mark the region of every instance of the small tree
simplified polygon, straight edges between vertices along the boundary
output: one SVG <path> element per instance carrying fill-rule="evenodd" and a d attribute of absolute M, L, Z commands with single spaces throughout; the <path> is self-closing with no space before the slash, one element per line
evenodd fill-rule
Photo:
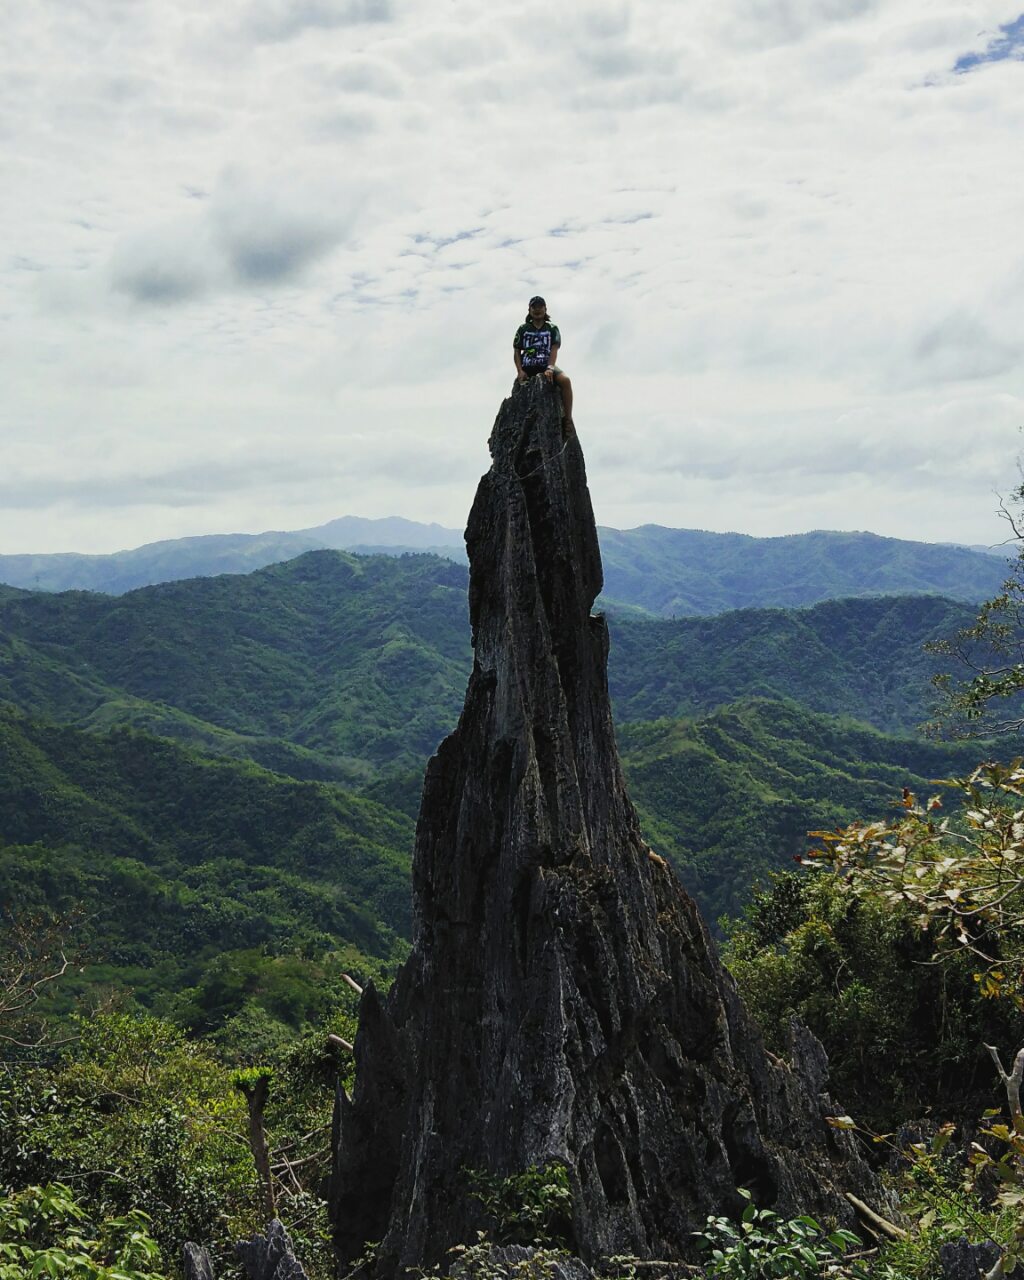
<path fill-rule="evenodd" d="M 935 795 L 922 807 L 912 793 L 904 789 L 901 815 L 892 821 L 856 823 L 840 831 L 812 833 L 823 845 L 810 853 L 811 862 L 828 864 L 858 891 L 873 894 L 895 906 L 905 905 L 915 912 L 919 927 L 933 937 L 935 960 L 940 962 L 957 952 L 970 954 L 976 967 L 975 978 L 983 997 L 1007 996 L 1024 1009 L 1024 762 L 1017 760 L 1009 765 L 981 764 L 968 778 L 951 781 L 963 795 L 963 811 L 954 819 L 939 815 L 943 802 Z"/>
<path fill-rule="evenodd" d="M 1000 501 L 1001 513 L 1010 525 L 1018 549 L 1000 594 L 981 605 L 975 622 L 946 641 L 935 642 L 925 647 L 934 653 L 953 657 L 968 674 L 959 682 L 948 672 L 936 676 L 933 681 L 944 697 L 931 729 L 944 730 L 966 737 L 1002 735 L 1020 732 L 1024 725 L 1024 549 L 1024 483 L 1014 491 L 1008 503 Z"/>
<path fill-rule="evenodd" d="M 40 1002 L 73 963 L 73 952 L 68 940 L 81 917 L 78 911 L 60 917 L 44 914 L 4 916 L 0 923 L 0 1042 L 19 1048 L 34 1048 L 45 1038 L 46 1026 L 40 1011 Z"/>
<path fill-rule="evenodd" d="M 277 1213 L 270 1154 L 265 1125 L 265 1112 L 274 1073 L 269 1067 L 250 1067 L 236 1071 L 232 1082 L 245 1098 L 248 1112 L 248 1131 L 249 1143 L 260 1184 L 263 1212 L 269 1220 L 275 1218 Z"/>

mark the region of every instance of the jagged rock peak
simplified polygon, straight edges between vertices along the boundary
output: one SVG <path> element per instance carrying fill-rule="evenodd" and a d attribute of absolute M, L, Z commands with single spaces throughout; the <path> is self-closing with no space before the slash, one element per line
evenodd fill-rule
<path fill-rule="evenodd" d="M 770 1057 L 722 967 L 695 905 L 663 861 L 650 853 L 625 790 L 614 740 L 606 680 L 608 638 L 604 619 L 590 614 L 603 577 L 581 446 L 562 437 L 558 395 L 539 377 L 515 388 L 498 413 L 490 441 L 493 466 L 480 482 L 466 532 L 475 659 L 459 724 L 427 765 L 414 857 L 414 949 L 385 1001 L 370 986 L 362 1002 L 353 1098 L 338 1092 L 331 1211 L 336 1247 L 346 1263 L 360 1255 L 367 1240 L 382 1241 L 378 1265 L 383 1275 L 434 1262 L 488 1223 L 470 1182 L 472 1169 L 504 1176 L 556 1160 L 566 1167 L 572 1192 L 571 1246 L 588 1261 L 613 1253 L 675 1259 L 692 1253 L 691 1235 L 709 1213 L 742 1209 L 739 1186 L 782 1212 L 811 1212 L 850 1220 L 843 1189 L 866 1194 L 871 1182 L 848 1137 L 825 1125 L 824 1054 L 808 1033 L 798 1034 L 791 1065 Z"/>

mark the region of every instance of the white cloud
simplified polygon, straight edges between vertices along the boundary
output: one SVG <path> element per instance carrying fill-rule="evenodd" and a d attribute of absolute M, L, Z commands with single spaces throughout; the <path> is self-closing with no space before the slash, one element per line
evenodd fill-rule
<path fill-rule="evenodd" d="M 1024 388 L 1017 156 L 1024 118 L 1020 60 L 983 61 L 956 75 L 958 58 L 985 54 L 1018 14 L 1001 0 L 943 0 L 925 14 L 914 0 L 707 0 L 674 7 L 647 0 L 589 0 L 573 11 L 532 0 L 481 7 L 466 0 L 232 0 L 212 12 L 199 1 L 48 2 L 11 11 L 0 56 L 0 120 L 10 198 L 0 203 L 0 432 L 5 454 L 0 550 L 99 549 L 192 532 L 314 523 L 342 512 L 462 521 L 494 414 L 511 381 L 511 335 L 532 292 L 544 292 L 563 330 L 599 519 L 781 532 L 828 525 L 982 542 L 999 537 L 991 490 L 1012 485 Z"/>

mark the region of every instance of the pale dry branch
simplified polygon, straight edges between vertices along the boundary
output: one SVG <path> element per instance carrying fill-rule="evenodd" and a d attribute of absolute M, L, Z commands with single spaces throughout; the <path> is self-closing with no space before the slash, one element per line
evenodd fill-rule
<path fill-rule="evenodd" d="M 1019 1051 L 1016 1057 L 1012 1071 L 1008 1074 L 1003 1067 L 998 1050 L 994 1045 L 983 1045 L 992 1057 L 1001 1082 L 1005 1088 L 1015 1131 L 1019 1134 L 1024 1134 L 1024 1114 L 1021 1107 L 1021 1086 L 1024 1079 L 1024 1047 Z"/>
<path fill-rule="evenodd" d="M 844 1196 L 851 1205 L 865 1220 L 868 1224 L 887 1237 L 894 1240 L 906 1239 L 909 1235 L 906 1231 L 882 1217 L 851 1192 L 845 1191 Z"/>

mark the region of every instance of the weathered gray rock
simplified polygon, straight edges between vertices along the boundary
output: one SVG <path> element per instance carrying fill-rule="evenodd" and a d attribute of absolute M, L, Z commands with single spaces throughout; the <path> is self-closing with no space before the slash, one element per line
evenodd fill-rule
<path fill-rule="evenodd" d="M 414 856 L 415 931 L 413 952 L 385 1002 L 369 987 L 362 1002 L 354 1098 L 338 1095 L 330 1202 L 336 1245 L 343 1261 L 359 1256 L 367 1240 L 381 1240 L 380 1271 L 434 1263 L 455 1242 L 472 1240 L 484 1214 L 468 1186 L 467 1168 L 507 1174 L 555 1160 L 566 1165 L 573 1194 L 573 1249 L 589 1262 L 613 1253 L 668 1259 L 693 1256 L 691 1234 L 711 1213 L 740 1211 L 739 1186 L 783 1213 L 807 1212 L 851 1221 L 844 1188 L 870 1199 L 873 1185 L 848 1136 L 825 1125 L 824 1055 L 812 1036 L 800 1033 L 793 1066 L 770 1057 L 719 960 L 694 903 L 662 860 L 651 856 L 625 790 L 614 740 L 606 680 L 608 636 L 603 618 L 590 616 L 603 576 L 581 449 L 575 438 L 563 445 L 557 395 L 534 378 L 503 404 L 490 439 L 493 466 L 480 485 L 465 534 L 471 563 L 470 610 L 476 656 L 462 716 L 427 767 Z"/>
<path fill-rule="evenodd" d="M 269 1223 L 265 1236 L 255 1236 L 251 1240 L 236 1243 L 234 1247 L 248 1280 L 306 1280 L 304 1269 L 294 1253 L 290 1239 L 282 1223 L 276 1218 Z"/>
<path fill-rule="evenodd" d="M 211 1259 L 208 1250 L 192 1242 L 186 1242 L 183 1247 L 182 1256 L 182 1271 L 184 1280 L 215 1280 Z"/>
<path fill-rule="evenodd" d="M 942 1272 L 942 1280 L 979 1280 L 994 1266 L 1000 1255 L 1001 1249 L 996 1243 L 989 1241 L 978 1244 L 972 1244 L 963 1236 L 960 1240 L 946 1243 L 940 1247 L 939 1255 Z"/>

